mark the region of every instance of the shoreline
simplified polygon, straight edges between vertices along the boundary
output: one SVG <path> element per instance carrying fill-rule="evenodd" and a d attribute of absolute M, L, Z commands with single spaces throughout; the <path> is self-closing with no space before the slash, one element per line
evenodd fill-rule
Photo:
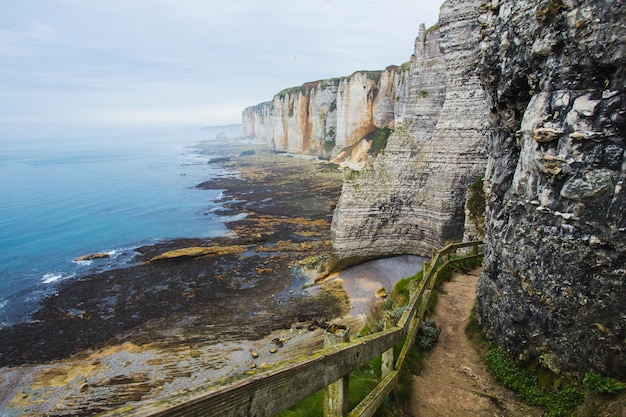
<path fill-rule="evenodd" d="M 215 176 L 232 175 L 227 169 L 206 162 L 214 155 L 230 154 L 232 148 L 249 149 L 254 145 L 232 140 L 220 142 L 204 141 L 200 133 L 185 136 L 179 133 L 151 139 L 129 135 L 123 143 L 93 145 L 103 154 L 93 152 L 94 158 L 84 160 L 77 157 L 90 149 L 90 145 L 71 147 L 64 142 L 58 146 L 47 146 L 33 150 L 32 158 L 24 149 L 3 159 L 10 164 L 13 159 L 24 160 L 25 166 L 33 166 L 31 175 L 44 177 L 43 181 L 28 179 L 33 188 L 23 185 L 25 173 L 17 167 L 13 186 L 8 190 L 13 201 L 2 224 L 6 226 L 1 234 L 3 251 L 0 257 L 3 261 L 0 303 L 0 328 L 28 321 L 30 315 L 38 309 L 40 300 L 54 291 L 61 282 L 100 272 L 131 266 L 136 255 L 135 248 L 185 237 L 212 238 L 229 233 L 223 219 L 213 213 L 222 206 L 215 202 L 220 191 L 205 191 L 194 188 L 197 184 Z M 110 255 L 96 259 L 84 259 L 86 255 Z M 74 171 L 72 164 L 80 162 Z"/>
<path fill-rule="evenodd" d="M 131 401 L 148 400 L 230 376 L 316 350 L 322 346 L 323 327 L 335 319 L 358 328 L 361 319 L 352 315 L 348 296 L 339 279 L 309 286 L 328 253 L 332 212 L 341 190 L 341 174 L 329 165 L 267 152 L 219 162 L 237 171 L 238 175 L 211 180 L 197 186 L 224 190 L 222 215 L 236 219 L 226 224 L 231 235 L 209 239 L 176 239 L 138 248 L 137 265 L 90 275 L 60 285 L 58 295 L 49 298 L 35 316 L 36 322 L 0 331 L 0 408 L 6 417 L 28 414 L 63 415 L 88 415 L 120 406 Z M 251 357 L 254 350 L 260 354 L 258 358 Z"/>
<path fill-rule="evenodd" d="M 176 351 L 189 346 L 226 344 L 241 340 L 258 341 L 276 331 L 294 326 L 309 327 L 313 321 L 328 321 L 348 310 L 345 293 L 335 286 L 321 286 L 305 290 L 301 288 L 308 278 L 301 270 L 315 270 L 329 246 L 329 227 L 333 209 L 341 189 L 341 174 L 333 167 L 258 150 L 254 153 L 219 162 L 238 174 L 204 182 L 197 187 L 223 190 L 221 215 L 235 219 L 225 224 L 231 233 L 227 236 L 205 239 L 175 239 L 137 248 L 136 265 L 83 276 L 73 280 L 60 282 L 55 294 L 43 300 L 42 307 L 31 316 L 34 321 L 0 329 L 0 386 L 16 386 L 10 390 L 15 399 L 21 389 L 36 385 L 36 374 L 46 367 L 62 369 L 97 352 L 119 346 L 158 349 L 176 357 Z M 137 383 L 146 387 L 147 381 L 94 381 L 87 386 L 103 385 L 97 389 L 81 391 L 83 415 L 92 413 L 90 399 L 107 398 L 113 403 L 119 395 L 110 390 Z M 22 404 L 15 413 L 40 413 L 43 406 L 39 405 L 50 393 L 38 389 L 24 395 L 28 404 Z M 195 247 L 216 247 L 212 253 L 161 260 L 150 259 L 171 251 Z M 66 398 L 44 411 L 51 415 L 68 413 L 54 410 L 67 401 L 78 402 Z M 22 379 L 12 373 L 16 368 L 30 374 L 23 388 Z M 61 376 L 45 372 L 37 378 L 58 380 Z M 167 378 L 179 378 L 172 364 Z M 305 189 L 310 204 L 303 205 L 301 195 Z M 12 398 L 3 398 L 0 405 L 7 407 Z M 157 389 L 151 386 L 142 398 Z M 97 373 L 98 367 L 89 366 L 89 370 Z M 122 366 L 118 378 L 125 373 Z"/>
<path fill-rule="evenodd" d="M 71 358 L 45 364 L 0 368 L 0 409 L 4 410 L 3 417 L 10 417 L 33 413 L 51 415 L 86 415 L 117 408 L 135 401 L 144 401 L 161 398 L 222 380 L 245 377 L 247 373 L 271 368 L 276 364 L 316 351 L 323 347 L 324 326 L 318 326 L 312 330 L 300 323 L 295 323 L 287 329 L 276 330 L 258 340 L 242 340 L 163 346 L 157 343 L 140 345 L 128 342 L 84 352 Z M 422 267 L 422 258 L 408 254 L 366 262 L 349 268 L 330 278 L 328 283 L 337 287 L 341 292 L 343 283 L 353 280 L 346 291 L 351 309 L 349 313 L 330 321 L 350 327 L 354 336 L 364 323 L 364 315 L 356 313 L 376 298 L 374 288 L 393 286 L 398 280 L 411 275 Z M 255 359 L 253 352 L 259 353 Z"/>

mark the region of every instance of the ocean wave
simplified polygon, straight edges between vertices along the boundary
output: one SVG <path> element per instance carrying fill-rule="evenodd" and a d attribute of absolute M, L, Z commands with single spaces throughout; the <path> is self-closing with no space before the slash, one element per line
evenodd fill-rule
<path fill-rule="evenodd" d="M 41 279 L 44 284 L 48 284 L 54 282 L 55 282 L 62 278 L 64 276 L 61 274 L 47 273 L 43 275 L 42 279 Z"/>
<path fill-rule="evenodd" d="M 74 277 L 74 274 L 51 273 L 47 273 L 42 276 L 41 281 L 44 284 L 50 284 L 58 281 L 61 280 Z"/>

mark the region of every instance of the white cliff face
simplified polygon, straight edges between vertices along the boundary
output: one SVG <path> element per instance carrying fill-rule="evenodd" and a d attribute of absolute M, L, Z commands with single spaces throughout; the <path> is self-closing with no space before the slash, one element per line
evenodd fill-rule
<path fill-rule="evenodd" d="M 421 28 L 411 62 L 408 95 L 400 113 L 396 112 L 396 118 L 403 121 L 389 139 L 384 154 L 380 156 L 367 168 L 359 172 L 346 172 L 340 203 L 336 208 L 331 231 L 336 268 L 368 258 L 402 253 L 429 254 L 433 247 L 440 247 L 448 240 L 461 239 L 463 235 L 465 195 L 467 188 L 484 173 L 486 162 L 486 123 L 487 113 L 484 95 L 475 67 L 478 50 L 479 25 L 478 20 L 478 1 L 457 1 L 446 1 L 441 11 L 440 27 L 427 31 Z"/>
<path fill-rule="evenodd" d="M 383 71 L 357 72 L 347 77 L 307 83 L 299 87 L 291 88 L 277 94 L 271 102 L 262 103 L 245 109 L 242 116 L 244 136 L 263 141 L 274 149 L 306 154 L 325 156 L 336 155 L 344 148 L 355 144 L 374 129 L 395 126 L 395 103 L 400 101 L 397 94 L 407 94 L 406 83 L 407 78 L 400 67 L 390 67 Z"/>
<path fill-rule="evenodd" d="M 373 122 L 373 114 L 374 90 L 378 80 L 369 78 L 367 73 L 355 73 L 350 78 L 342 80 L 340 84 L 337 96 L 337 128 L 336 145 L 342 148 L 355 142 L 363 137 L 369 132 L 375 129 Z M 375 78 L 379 78 L 378 73 Z"/>

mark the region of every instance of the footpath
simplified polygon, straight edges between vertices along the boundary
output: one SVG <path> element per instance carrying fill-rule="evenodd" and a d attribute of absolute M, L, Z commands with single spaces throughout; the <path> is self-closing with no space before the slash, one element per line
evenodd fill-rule
<path fill-rule="evenodd" d="M 542 410 L 528 406 L 517 399 L 515 394 L 497 383 L 487 369 L 465 334 L 465 327 L 476 299 L 475 288 L 477 280 L 478 269 L 467 274 L 455 274 L 452 280 L 443 284 L 433 318 L 441 331 L 438 342 L 433 350 L 425 355 L 422 373 L 413 377 L 412 386 L 411 415 L 417 417 L 461 416 L 542 416 Z"/>

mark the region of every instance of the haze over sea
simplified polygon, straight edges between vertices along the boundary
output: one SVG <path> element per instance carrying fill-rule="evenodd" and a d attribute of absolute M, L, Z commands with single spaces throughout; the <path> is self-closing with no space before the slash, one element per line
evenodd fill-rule
<path fill-rule="evenodd" d="M 207 163 L 212 156 L 210 150 L 217 152 L 228 145 L 216 140 L 217 133 L 224 132 L 230 138 L 240 136 L 240 126 L 223 127 L 179 129 L 169 128 L 150 129 L 130 128 L 52 134 L 44 131 L 40 134 L 22 137 L 18 134 L 3 134 L 0 138 L 0 305 L 0 327 L 26 320 L 42 297 L 53 293 L 55 283 L 90 272 L 132 264 L 133 248 L 171 238 L 217 236 L 228 232 L 219 216 L 212 212 L 219 206 L 215 201 L 220 192 L 197 189 L 196 184 L 226 172 L 222 168 Z M 111 258 L 74 263 L 74 258 L 85 254 L 107 252 Z M 208 154 L 193 146 L 207 141 Z"/>

